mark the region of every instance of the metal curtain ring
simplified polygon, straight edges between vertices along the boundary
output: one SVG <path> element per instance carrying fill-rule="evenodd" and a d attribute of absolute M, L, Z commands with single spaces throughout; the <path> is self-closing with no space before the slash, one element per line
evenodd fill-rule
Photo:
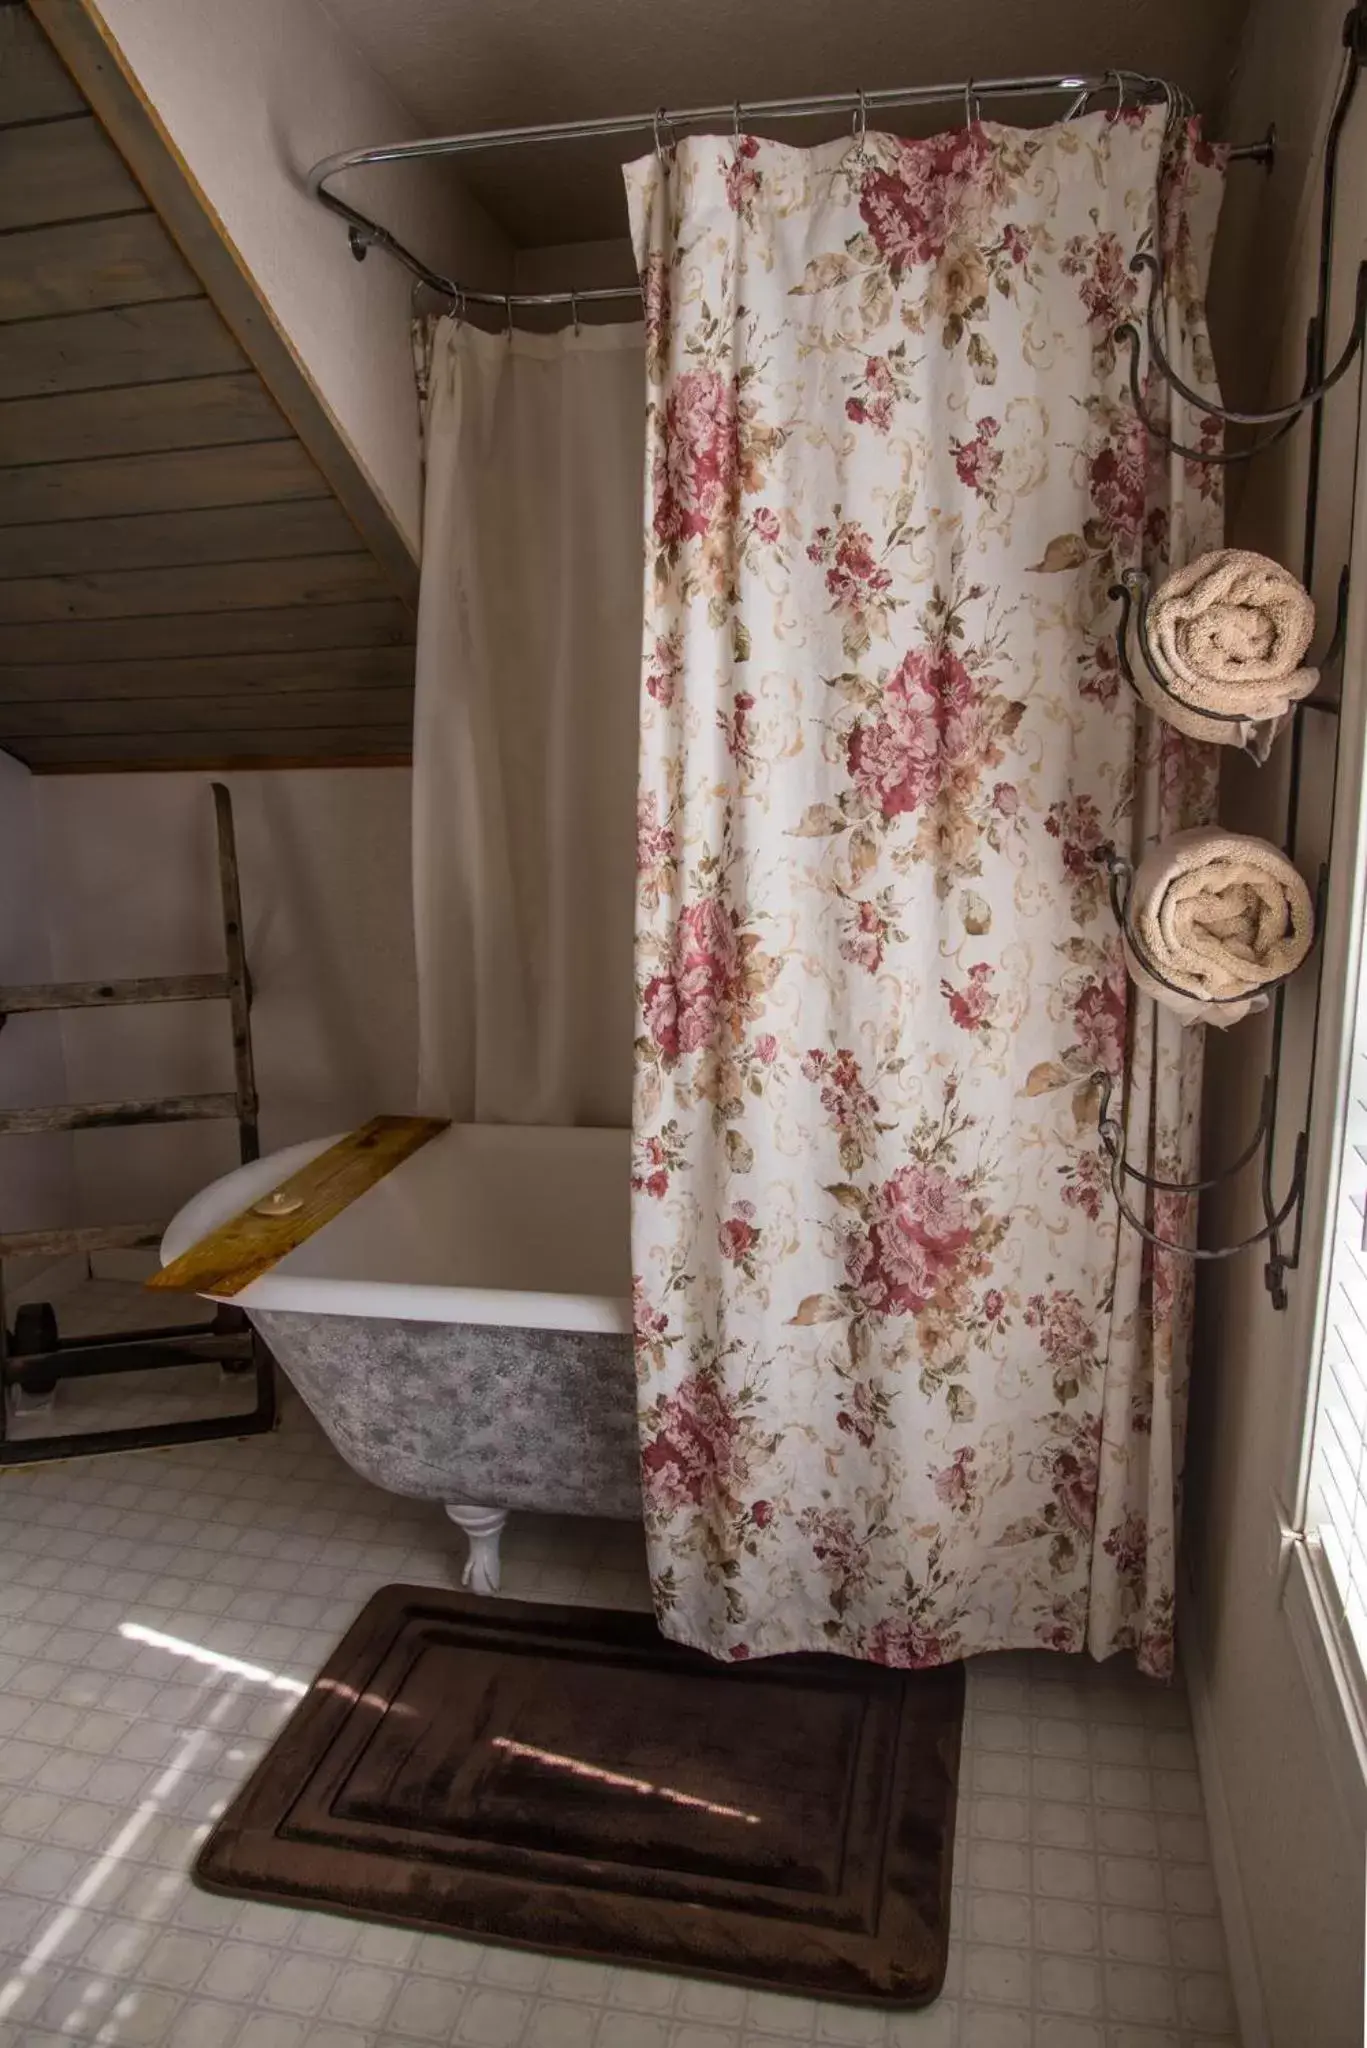
<path fill-rule="evenodd" d="M 1181 91 L 1170 80 L 1161 80 L 1165 110 L 1164 134 L 1169 141 L 1178 133 L 1186 118 Z"/>
<path fill-rule="evenodd" d="M 733 102 L 733 139 L 738 145 L 741 138 L 741 126 L 742 114 L 741 101 L 738 99 Z"/>
<path fill-rule="evenodd" d="M 572 318 L 572 330 L 576 337 L 581 334 L 581 327 L 579 313 L 578 298 L 576 292 L 571 290 L 569 296 Z"/>
<path fill-rule="evenodd" d="M 965 83 L 964 94 L 964 103 L 965 125 L 972 126 L 976 118 L 973 97 L 973 83 L 971 75 Z"/>
<path fill-rule="evenodd" d="M 865 89 L 859 86 L 856 90 L 856 110 L 852 127 L 852 136 L 862 146 L 867 134 L 867 105 Z"/>
<path fill-rule="evenodd" d="M 662 104 L 655 111 L 653 118 L 653 131 L 656 156 L 660 163 L 664 163 L 666 150 L 673 147 L 674 138 L 670 129 L 667 111 Z"/>
<path fill-rule="evenodd" d="M 512 295 L 505 293 L 503 299 L 506 320 L 505 335 L 507 340 L 511 342 L 513 331 L 513 302 Z"/>

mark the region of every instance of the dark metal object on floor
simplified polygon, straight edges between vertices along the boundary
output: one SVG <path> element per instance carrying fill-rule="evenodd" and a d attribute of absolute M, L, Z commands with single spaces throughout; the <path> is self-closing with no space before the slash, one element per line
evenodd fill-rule
<path fill-rule="evenodd" d="M 193 1874 L 207 1889 L 496 1943 L 733 1981 L 791 1994 L 890 2007 L 918 2007 L 936 1998 L 944 1982 L 964 1693 L 963 1665 L 909 1672 L 827 1655 L 796 1655 L 725 1664 L 665 1640 L 649 1615 L 493 1601 L 425 1588 L 390 1586 L 370 1601 L 201 1852 Z"/>
<path fill-rule="evenodd" d="M 241 1311 L 221 1307 L 211 1320 L 82 1338 L 63 1338 L 51 1303 L 19 1306 L 11 1329 L 4 1310 L 3 1259 L 157 1247 L 164 1225 L 121 1224 L 0 1233 L 0 1467 L 98 1453 L 153 1448 L 256 1433 L 274 1427 L 276 1404 L 273 1361 Z M 118 1128 L 231 1117 L 238 1125 L 240 1159 L 245 1163 L 259 1157 L 258 1114 L 250 1024 L 251 986 L 246 957 L 231 797 L 225 785 L 213 784 L 225 965 L 219 974 L 0 987 L 0 1027 L 9 1015 L 180 1002 L 224 1001 L 229 1008 L 235 1083 L 231 1092 L 77 1105 L 56 1105 L 0 1112 L 0 1137 L 59 1131 Z M 11 1430 L 11 1395 L 52 1396 L 65 1381 L 205 1364 L 255 1379 L 255 1401 L 248 1412 L 116 1428 L 20 1436 Z"/>

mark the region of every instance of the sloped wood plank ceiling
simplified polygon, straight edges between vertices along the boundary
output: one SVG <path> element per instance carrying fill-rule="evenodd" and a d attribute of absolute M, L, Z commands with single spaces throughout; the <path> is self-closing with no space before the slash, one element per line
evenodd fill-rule
<path fill-rule="evenodd" d="M 38 771 L 288 761 L 405 759 L 411 748 L 414 571 L 385 513 L 305 401 L 312 453 L 223 318 L 26 5 L 0 0 L 0 746 Z"/>

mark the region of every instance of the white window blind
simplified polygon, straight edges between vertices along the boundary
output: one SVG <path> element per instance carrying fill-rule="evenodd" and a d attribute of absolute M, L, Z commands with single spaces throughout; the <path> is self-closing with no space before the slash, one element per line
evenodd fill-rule
<path fill-rule="evenodd" d="M 1322 1355 L 1312 1439 L 1306 1533 L 1318 1548 L 1322 1580 L 1360 1674 L 1367 1668 L 1367 1248 L 1367 976 L 1367 950 L 1364 946 L 1352 1021 L 1352 1051 L 1341 1110 L 1343 1138 L 1338 1186 L 1334 1192 L 1326 1244 L 1328 1267 Z"/>

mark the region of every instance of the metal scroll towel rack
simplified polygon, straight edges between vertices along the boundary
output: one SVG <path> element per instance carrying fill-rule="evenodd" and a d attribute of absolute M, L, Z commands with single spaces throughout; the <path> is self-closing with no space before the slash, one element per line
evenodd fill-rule
<path fill-rule="evenodd" d="M 761 124 L 846 114 L 853 117 L 855 134 L 864 132 L 870 114 L 887 110 L 944 105 L 961 106 L 966 124 L 980 120 L 982 101 L 1062 99 L 1064 120 L 1088 110 L 1094 100 L 1111 94 L 1116 105 L 1165 104 L 1173 121 L 1193 112 L 1187 96 L 1172 83 L 1138 72 L 1111 70 L 1099 75 L 1065 74 L 979 79 L 920 87 L 881 88 L 679 109 L 579 121 L 468 132 L 343 151 L 318 161 L 307 174 L 308 193 L 347 224 L 351 250 L 359 262 L 375 246 L 403 265 L 419 283 L 459 304 L 503 308 L 510 323 L 515 308 L 567 307 L 574 313 L 590 303 L 640 297 L 636 284 L 539 293 L 491 292 L 461 284 L 435 271 L 379 222 L 328 188 L 344 172 L 372 166 L 472 154 L 479 151 L 640 135 L 653 137 L 655 148 L 664 148 L 682 128 L 720 126 L 738 135 L 746 122 Z M 1271 128 L 1261 141 L 1233 147 L 1230 159 L 1273 167 L 1276 151 L 1276 134 Z"/>
<path fill-rule="evenodd" d="M 1111 1190 L 1125 1221 L 1153 1245 L 1198 1260 L 1223 1260 L 1259 1244 L 1266 1244 L 1265 1283 L 1277 1310 L 1288 1307 L 1286 1276 L 1299 1265 L 1302 1248 L 1308 1143 L 1316 1086 L 1319 1027 L 1323 995 L 1323 946 L 1316 963 L 1309 1060 L 1303 1109 L 1285 1195 L 1276 1194 L 1276 1144 L 1285 1091 L 1283 1070 L 1288 976 L 1275 985 L 1267 1072 L 1254 1134 L 1231 1163 L 1198 1181 L 1172 1181 L 1140 1171 L 1126 1157 L 1123 1125 L 1112 1112 L 1112 1082 L 1102 1075 L 1098 1128 L 1110 1165 Z M 1332 364 L 1328 359 L 1339 147 L 1367 54 L 1367 0 L 1356 0 L 1345 19 L 1343 76 L 1326 139 L 1315 311 L 1307 325 L 1305 377 L 1299 395 L 1285 404 L 1253 414 L 1214 404 L 1184 384 L 1166 358 L 1158 320 L 1162 291 L 1161 264 L 1148 252 L 1135 258 L 1132 268 L 1151 277 L 1145 322 L 1150 366 L 1191 407 L 1226 424 L 1269 430 L 1242 446 L 1215 452 L 1181 445 L 1146 414 L 1140 384 L 1141 334 L 1132 321 L 1116 328 L 1116 342 L 1128 351 L 1131 401 L 1150 435 L 1191 463 L 1224 464 L 1249 461 L 1288 434 L 1306 413 L 1310 418 L 1301 581 L 1310 590 L 1315 575 L 1326 396 L 1357 366 L 1357 416 L 1361 420 L 1367 323 L 1367 262 L 1358 268 L 1351 328 Z M 1151 1193 L 1194 1198 L 1258 1166 L 1262 1227 L 1229 1245 L 1194 1248 L 1153 1230 L 1127 1199 L 1133 1186 Z M 1326 695 L 1322 686 L 1294 708 L 1283 851 L 1296 860 L 1307 721 L 1313 717 L 1339 718 L 1339 696 Z M 1115 639 L 1121 673 L 1132 688 L 1131 628 L 1142 655 L 1147 648 L 1148 579 L 1141 571 L 1129 570 L 1110 593 L 1121 604 Z M 1128 863 L 1107 847 L 1100 855 L 1110 869 L 1112 906 L 1119 926 L 1147 972 L 1165 981 L 1139 945 L 1127 911 Z M 1335 627 L 1318 664 L 1322 677 L 1341 671 L 1346 633 L 1349 571 L 1340 572 Z M 1322 931 L 1329 884 L 1328 866 L 1321 865 L 1316 886 L 1316 931 Z M 1157 685 L 1163 687 L 1156 666 L 1148 663 Z"/>

